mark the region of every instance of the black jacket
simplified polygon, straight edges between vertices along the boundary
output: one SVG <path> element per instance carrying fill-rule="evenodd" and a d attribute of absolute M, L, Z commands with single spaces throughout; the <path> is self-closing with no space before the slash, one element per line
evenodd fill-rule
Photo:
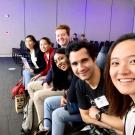
<path fill-rule="evenodd" d="M 32 69 L 33 69 L 35 74 L 37 74 L 44 70 L 46 65 L 46 63 L 44 59 L 44 53 L 40 51 L 39 47 L 34 49 L 35 51 L 35 56 L 37 59 L 36 64 L 37 64 L 39 68 L 37 69 L 32 62 L 30 53 L 31 52 L 27 51 L 28 56 L 27 59 L 29 64 L 31 68 Z"/>

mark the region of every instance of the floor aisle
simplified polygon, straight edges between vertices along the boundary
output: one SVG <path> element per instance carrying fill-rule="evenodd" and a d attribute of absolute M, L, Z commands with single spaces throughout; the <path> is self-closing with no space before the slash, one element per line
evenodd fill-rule
<path fill-rule="evenodd" d="M 20 77 L 21 75 L 21 70 L 20 66 L 16 65 L 13 61 L 12 58 L 5 58 L 1 57 L 0 60 L 0 135 L 20 135 L 20 131 L 22 119 L 22 114 L 18 114 L 15 112 L 14 101 L 15 100 L 11 99 L 11 93 L 10 91 L 11 89 L 15 84 Z M 12 70 L 12 68 L 17 68 L 14 70 Z M 7 69 L 11 68 L 10 69 L 10 70 Z"/>

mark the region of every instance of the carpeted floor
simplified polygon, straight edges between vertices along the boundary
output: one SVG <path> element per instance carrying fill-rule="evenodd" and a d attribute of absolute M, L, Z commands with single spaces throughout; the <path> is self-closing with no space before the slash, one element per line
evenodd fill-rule
<path fill-rule="evenodd" d="M 12 58 L 6 58 L 0 57 L 0 135 L 20 135 L 21 124 L 22 120 L 22 114 L 17 114 L 15 111 L 14 103 L 14 99 L 11 98 L 11 88 L 15 85 L 17 81 L 21 76 L 21 67 L 17 65 L 13 62 Z M 14 70 L 12 70 L 12 68 L 17 68 Z M 11 68 L 11 70 L 7 70 L 10 68 Z"/>

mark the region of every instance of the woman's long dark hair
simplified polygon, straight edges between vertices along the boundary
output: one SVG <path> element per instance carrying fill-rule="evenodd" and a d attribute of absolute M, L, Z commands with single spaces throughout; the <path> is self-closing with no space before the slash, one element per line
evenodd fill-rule
<path fill-rule="evenodd" d="M 53 84 L 55 91 L 57 89 L 61 90 L 62 89 L 68 89 L 69 88 L 70 82 L 68 78 L 69 78 L 70 71 L 70 67 L 67 71 L 63 71 L 61 70 L 57 67 L 55 61 L 54 63 L 54 59 L 52 64 L 53 74 Z M 65 54 L 66 49 L 64 48 L 58 48 L 55 52 L 54 56 L 56 53 Z"/>
<path fill-rule="evenodd" d="M 52 44 L 51 40 L 47 37 L 43 37 L 39 40 L 42 41 L 40 40 L 45 40 L 49 45 L 53 45 Z"/>
<path fill-rule="evenodd" d="M 36 39 L 33 35 L 27 35 L 25 38 L 26 41 L 26 38 L 29 38 L 35 43 L 34 48 L 34 49 L 39 48 L 39 45 Z M 29 52 L 30 51 L 27 47 L 27 51 Z"/>
<path fill-rule="evenodd" d="M 104 78 L 105 76 L 105 91 L 107 98 L 109 102 L 109 106 L 108 113 L 114 115 L 118 116 L 123 117 L 125 114 L 130 108 L 133 101 L 132 100 L 130 96 L 128 95 L 124 95 L 120 93 L 114 85 L 111 79 L 110 74 L 110 66 L 111 56 L 112 52 L 117 45 L 121 42 L 128 40 L 135 40 L 135 34 L 133 33 L 128 33 L 130 34 L 126 34 L 122 36 L 117 40 L 113 43 L 110 49 L 107 57 L 107 61 L 105 69 Z"/>

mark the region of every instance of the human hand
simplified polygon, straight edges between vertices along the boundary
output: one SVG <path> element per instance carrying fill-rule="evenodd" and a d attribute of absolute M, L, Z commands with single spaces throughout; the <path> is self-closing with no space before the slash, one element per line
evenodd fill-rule
<path fill-rule="evenodd" d="M 30 69 L 30 67 L 26 64 L 24 64 L 23 67 L 25 69 Z"/>
<path fill-rule="evenodd" d="M 30 68 L 29 70 L 32 74 L 34 71 L 34 70 Z"/>
<path fill-rule="evenodd" d="M 32 78 L 31 77 L 31 81 L 36 81 L 40 76 L 40 74 L 37 75 Z"/>
<path fill-rule="evenodd" d="M 61 106 L 65 106 L 67 104 L 67 100 L 63 95 L 61 98 Z"/>
<path fill-rule="evenodd" d="M 94 119 L 96 119 L 96 114 L 100 112 L 97 108 L 92 106 L 93 107 L 89 108 L 89 116 Z"/>
<path fill-rule="evenodd" d="M 30 68 L 25 65 L 23 65 L 23 69 L 29 70 L 28 71 L 33 73 L 34 71 L 34 70 Z"/>

